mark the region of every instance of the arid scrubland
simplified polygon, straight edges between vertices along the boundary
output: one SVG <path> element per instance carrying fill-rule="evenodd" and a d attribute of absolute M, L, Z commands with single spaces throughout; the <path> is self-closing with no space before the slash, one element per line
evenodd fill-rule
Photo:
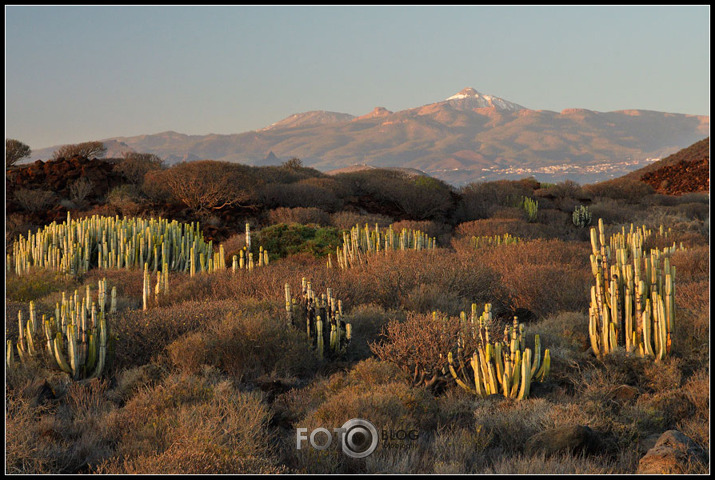
<path fill-rule="evenodd" d="M 6 336 L 13 356 L 6 375 L 6 473 L 559 473 L 596 474 L 646 472 L 644 459 L 662 434 L 673 429 L 688 437 L 688 448 L 656 468 L 675 473 L 709 472 L 709 197 L 704 194 L 670 196 L 654 194 L 650 187 L 629 182 L 581 186 L 568 182 L 546 187 L 532 179 L 474 184 L 455 191 L 441 182 L 373 171 L 328 177 L 294 163 L 281 167 L 232 167 L 216 182 L 220 161 L 162 169 L 151 159 L 131 158 L 119 171 L 132 172 L 102 200 L 94 190 L 85 194 L 89 206 L 70 210 L 72 220 L 104 215 L 201 222 L 202 233 L 213 240 L 195 251 L 174 232 L 160 238 L 148 232 L 121 257 L 140 259 L 120 267 L 97 263 L 101 250 L 106 260 L 136 233 L 112 241 L 115 224 L 107 222 L 85 256 L 78 256 L 72 273 L 59 261 L 20 268 L 11 243 L 41 231 L 49 219 L 22 205 L 22 194 L 11 206 L 7 229 Z M 599 234 L 598 219 L 605 239 L 643 227 L 648 231 L 638 248 L 644 253 L 676 245 L 666 260 L 674 272 L 674 322 L 654 321 L 668 340 L 662 360 L 628 351 L 617 341 L 626 324 L 618 322 L 600 341 L 613 342 L 607 354 L 595 356 L 589 323 L 594 277 L 591 227 Z M 74 380 L 50 357 L 42 325 L 33 335 L 35 354 L 18 357 L 19 328 L 55 318 L 64 297 L 90 295 L 82 310 L 99 301 L 97 285 L 106 278 L 106 294 L 114 288 L 116 312 L 103 313 L 113 338 L 102 374 Z M 346 455 L 338 440 L 319 450 L 306 441 L 297 449 L 297 432 L 339 428 L 353 418 L 373 423 L 380 438 L 375 451 L 361 459 Z M 68 354 L 69 331 L 78 326 L 57 321 L 60 349 Z M 232 268 L 232 258 L 254 253 L 255 268 Z M 355 225 L 369 236 L 341 251 Z M 349 342 L 343 352 L 329 355 L 329 345 L 349 334 Z M 62 233 L 34 241 L 38 245 L 62 247 Z M 603 297 L 623 323 L 626 306 Z M 591 220 L 574 220 L 579 206 L 587 207 Z M 361 257 L 341 266 L 336 255 Z M 329 330 L 333 312 L 339 318 L 337 330 Z M 234 193 L 236 182 L 253 187 Z M 90 244 L 77 237 L 78 251 Z M 397 240 L 384 240 L 390 227 Z M 271 261 L 257 263 L 264 250 Z M 465 389 L 454 378 L 471 381 Z M 144 250 L 141 241 L 158 247 Z"/>

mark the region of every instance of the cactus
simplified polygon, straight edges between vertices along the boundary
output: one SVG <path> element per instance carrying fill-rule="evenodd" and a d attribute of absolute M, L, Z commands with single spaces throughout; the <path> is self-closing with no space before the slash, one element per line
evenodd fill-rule
<path fill-rule="evenodd" d="M 518 243 L 522 240 L 520 237 L 514 237 L 508 233 L 503 234 L 505 235 L 483 236 L 471 236 L 471 245 L 475 248 L 480 248 L 489 246 L 493 246 L 510 245 Z"/>
<path fill-rule="evenodd" d="M 486 303 L 484 313 L 476 320 L 476 304 L 472 308 L 472 315 L 468 322 L 463 311 L 461 317 L 462 327 L 456 350 L 456 358 L 452 351 L 448 351 L 447 358 L 450 373 L 457 384 L 462 388 L 475 395 L 482 397 L 493 394 L 501 394 L 508 398 L 524 399 L 528 397 L 532 381 L 541 382 L 548 376 L 550 369 L 550 351 L 546 349 L 542 358 L 539 334 L 535 335 L 534 349 L 527 348 L 523 334 L 524 326 L 514 317 L 512 328 L 505 327 L 503 340 L 492 342 L 490 338 L 490 326 L 492 322 L 491 305 Z M 468 349 L 468 344 L 475 348 Z"/>
<path fill-rule="evenodd" d="M 587 206 L 581 205 L 576 206 L 572 215 L 572 221 L 574 225 L 580 228 L 584 228 L 591 224 L 592 215 Z"/>
<path fill-rule="evenodd" d="M 78 295 L 77 291 L 68 298 L 64 291 L 62 295 L 62 304 L 56 304 L 56 315 L 47 320 L 44 314 L 41 322 L 36 321 L 36 314 L 34 310 L 34 303 L 30 302 L 30 319 L 26 324 L 23 319 L 22 311 L 18 311 L 19 333 L 16 349 L 21 362 L 40 356 L 40 345 L 44 344 L 47 358 L 61 370 L 67 373 L 75 380 L 100 377 L 108 361 L 115 338 L 110 334 L 107 321 L 109 315 L 105 315 L 102 296 L 106 288 L 106 278 L 98 282 L 97 303 L 93 301 L 90 288 L 85 289 L 89 297 Z M 10 369 L 14 364 L 14 348 L 12 341 L 8 340 L 8 348 L 6 362 Z M 45 342 L 39 342 L 43 336 Z"/>
<path fill-rule="evenodd" d="M 676 311 L 674 301 L 675 267 L 670 265 L 670 256 L 675 250 L 675 246 L 661 250 L 652 248 L 646 255 L 643 251 L 643 244 L 652 233 L 644 227 L 635 229 L 632 224 L 628 233 L 622 227 L 622 232 L 612 235 L 607 243 L 603 221 L 599 219 L 597 232 L 596 226 L 591 228 L 592 253 L 590 259 L 595 283 L 591 288 L 591 302 L 589 310 L 589 335 L 593 352 L 599 359 L 619 348 L 623 348 L 628 352 L 641 356 L 653 357 L 658 362 L 670 354 L 672 346 L 672 333 L 675 326 Z M 665 236 L 665 231 L 661 228 L 659 234 Z"/>
<path fill-rule="evenodd" d="M 396 232 L 391 225 L 386 229 L 380 229 L 377 223 L 373 230 L 367 224 L 362 229 L 358 224 L 348 232 L 343 232 L 343 239 L 342 246 L 336 248 L 336 258 L 339 268 L 346 269 L 368 262 L 368 257 L 381 252 L 387 255 L 390 251 L 401 250 L 424 250 L 433 251 L 436 247 L 436 239 L 418 230 L 410 230 L 403 228 L 400 232 Z M 332 257 L 328 258 L 328 265 L 332 267 Z"/>
<path fill-rule="evenodd" d="M 285 283 L 285 295 L 287 322 L 297 328 L 304 328 L 308 336 L 312 339 L 312 343 L 319 357 L 330 359 L 341 357 L 345 354 L 352 337 L 351 325 L 343 320 L 343 314 L 342 301 L 334 298 L 329 287 L 324 294 L 318 295 L 313 291 L 311 283 L 303 277 L 301 285 L 301 295 L 297 298 L 292 297 L 290 285 Z"/>
<path fill-rule="evenodd" d="M 186 224 L 159 218 L 148 219 L 95 216 L 74 221 L 68 212 L 67 220 L 61 224 L 54 222 L 32 234 L 20 237 L 12 244 L 12 253 L 8 255 L 9 269 L 21 276 L 33 267 L 43 267 L 73 275 L 80 275 L 92 268 L 140 268 L 147 262 L 155 273 L 164 262 L 173 271 L 189 271 L 189 261 L 195 261 L 194 256 L 211 254 L 211 244 L 204 241 L 198 224 Z M 189 256 L 192 247 L 194 252 Z"/>
<path fill-rule="evenodd" d="M 527 217 L 527 221 L 531 223 L 536 221 L 538 212 L 538 202 L 528 197 L 522 197 L 521 206 L 525 212 Z"/>

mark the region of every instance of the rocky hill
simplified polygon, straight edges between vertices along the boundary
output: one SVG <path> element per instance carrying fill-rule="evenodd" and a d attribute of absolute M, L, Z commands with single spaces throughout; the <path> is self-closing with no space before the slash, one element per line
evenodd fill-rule
<path fill-rule="evenodd" d="M 677 195 L 696 192 L 709 192 L 709 152 L 710 146 L 709 137 L 688 147 L 653 164 L 638 170 L 628 175 L 629 178 L 637 179 L 649 184 L 659 193 L 671 195 Z"/>

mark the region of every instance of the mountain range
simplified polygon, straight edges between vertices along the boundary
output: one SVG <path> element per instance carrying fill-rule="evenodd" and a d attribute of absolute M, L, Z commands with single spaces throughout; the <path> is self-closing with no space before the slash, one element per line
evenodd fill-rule
<path fill-rule="evenodd" d="M 567 109 L 560 112 L 530 109 L 501 98 L 466 88 L 442 101 L 396 112 L 379 107 L 362 116 L 318 110 L 295 114 L 262 129 L 236 134 L 188 135 L 171 131 L 154 134 L 104 139 L 109 156 L 119 156 L 124 150 L 156 154 L 170 163 L 203 159 L 212 159 L 256 165 L 276 164 L 294 157 L 300 158 L 304 164 L 327 172 L 357 165 L 415 169 L 458 186 L 475 181 L 533 176 L 542 181 L 574 180 L 580 183 L 591 183 L 623 175 L 677 151 L 709 136 L 709 117 L 644 110 L 628 110 L 601 112 L 583 109 Z M 56 147 L 33 151 L 32 159 L 48 159 Z"/>

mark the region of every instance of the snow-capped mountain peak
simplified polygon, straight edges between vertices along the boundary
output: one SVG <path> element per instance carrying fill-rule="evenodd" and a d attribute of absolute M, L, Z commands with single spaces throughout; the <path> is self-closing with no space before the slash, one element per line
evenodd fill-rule
<path fill-rule="evenodd" d="M 483 94 L 473 88 L 469 87 L 462 90 L 456 94 L 449 97 L 444 101 L 468 108 L 494 108 L 498 110 L 516 111 L 525 109 L 525 107 L 491 95 Z"/>

